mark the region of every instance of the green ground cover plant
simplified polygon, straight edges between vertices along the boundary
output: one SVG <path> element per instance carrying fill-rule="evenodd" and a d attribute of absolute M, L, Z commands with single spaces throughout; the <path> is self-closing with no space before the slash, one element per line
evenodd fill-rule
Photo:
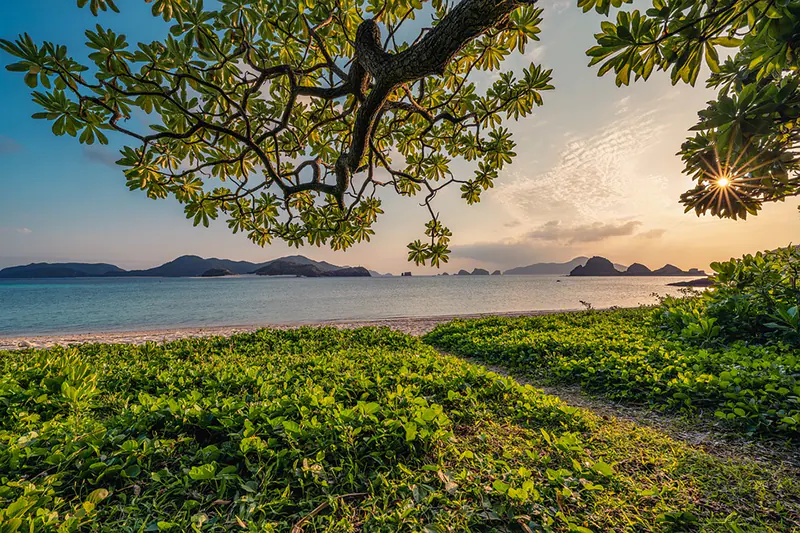
<path fill-rule="evenodd" d="M 720 460 L 663 436 L 658 431 L 600 418 L 482 367 L 439 353 L 414 337 L 370 327 L 349 332 L 332 329 L 269 330 L 226 338 L 180 341 L 164 345 L 99 345 L 0 353 L 0 531 L 239 531 L 344 532 L 367 531 L 572 531 L 800 531 L 800 488 L 796 471 L 739 460 Z M 599 315 L 579 315 L 576 320 L 599 320 Z"/>
<path fill-rule="evenodd" d="M 447 352 L 498 364 L 551 382 L 578 383 L 586 389 L 613 398 L 637 402 L 646 401 L 655 406 L 713 414 L 732 428 L 753 433 L 785 435 L 796 439 L 800 434 L 800 348 L 781 340 L 762 344 L 734 341 L 725 344 L 700 342 L 707 336 L 692 329 L 681 334 L 669 335 L 663 331 L 664 307 L 627 310 L 597 311 L 518 318 L 496 317 L 476 320 L 456 321 L 438 327 L 425 337 L 428 343 Z M 688 300 L 680 305 L 696 305 L 696 300 Z M 703 324 L 700 315 L 694 324 Z"/>

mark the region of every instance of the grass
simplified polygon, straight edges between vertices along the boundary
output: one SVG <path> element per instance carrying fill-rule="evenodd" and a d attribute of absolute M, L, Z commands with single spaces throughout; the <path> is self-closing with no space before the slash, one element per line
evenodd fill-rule
<path fill-rule="evenodd" d="M 374 328 L 346 331 L 307 328 L 290 331 L 267 330 L 225 339 L 185 340 L 160 346 L 84 345 L 78 348 L 0 353 L 0 531 L 273 531 L 310 532 L 403 531 L 558 532 L 657 531 L 800 531 L 800 483 L 796 472 L 743 460 L 721 460 L 672 440 L 657 431 L 603 419 L 463 360 L 440 354 L 413 337 Z"/>
<path fill-rule="evenodd" d="M 725 346 L 702 347 L 665 337 L 654 323 L 654 310 L 642 308 L 602 312 L 596 311 L 521 318 L 496 317 L 452 322 L 439 326 L 425 337 L 426 341 L 441 350 L 495 364 L 531 376 L 544 383 L 573 383 L 611 398 L 664 408 L 711 414 L 734 432 L 800 438 L 800 349 L 785 344 L 753 345 L 738 341 Z"/>

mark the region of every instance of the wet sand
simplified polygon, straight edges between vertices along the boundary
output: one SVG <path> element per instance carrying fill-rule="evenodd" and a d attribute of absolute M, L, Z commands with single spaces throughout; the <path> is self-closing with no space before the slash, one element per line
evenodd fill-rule
<path fill-rule="evenodd" d="M 229 336 L 234 334 L 252 332 L 263 328 L 290 329 L 305 326 L 327 326 L 341 328 L 355 328 L 371 326 L 386 327 L 413 335 L 422 335 L 432 330 L 436 325 L 460 318 L 474 318 L 490 316 L 534 316 L 570 311 L 561 310 L 557 311 L 540 311 L 452 315 L 424 317 L 403 317 L 371 320 L 331 321 L 301 323 L 203 327 L 152 330 L 40 335 L 0 337 L 0 350 L 9 350 L 31 348 L 42 348 L 89 343 L 118 344 L 143 344 L 147 342 L 163 343 L 186 338 L 192 338 L 218 336 Z"/>

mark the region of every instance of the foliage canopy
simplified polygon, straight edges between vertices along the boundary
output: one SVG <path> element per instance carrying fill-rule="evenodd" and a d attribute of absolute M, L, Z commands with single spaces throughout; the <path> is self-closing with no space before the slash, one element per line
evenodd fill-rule
<path fill-rule="evenodd" d="M 589 50 L 590 65 L 600 65 L 598 75 L 614 71 L 617 85 L 627 85 L 631 80 L 648 79 L 654 70 L 668 70 L 673 84 L 680 82 L 695 84 L 704 63 L 710 71 L 706 86 L 719 89 L 717 97 L 698 113 L 700 121 L 691 129 L 698 132 L 682 145 L 680 154 L 685 164 L 685 173 L 690 174 L 697 185 L 680 197 L 687 210 L 736 219 L 756 214 L 765 202 L 773 202 L 800 194 L 800 179 L 796 145 L 800 131 L 800 98 L 797 45 L 800 28 L 800 1 L 790 0 L 652 0 L 652 7 L 643 14 L 637 10 L 617 12 L 616 22 L 604 21 L 596 37 L 597 45 Z M 612 4 L 618 8 L 621 0 L 580 0 L 578 5 L 607 14 Z M 720 58 L 720 48 L 735 48 L 732 56 Z"/>
<path fill-rule="evenodd" d="M 14 41 L 0 40 L 0 47 L 19 60 L 6 68 L 22 73 L 42 111 L 33 117 L 53 121 L 52 133 L 77 137 L 81 143 L 108 143 L 107 132 L 119 132 L 136 142 L 121 149 L 129 189 L 140 189 L 153 198 L 172 196 L 184 205 L 187 217 L 204 226 L 223 213 L 232 232 L 242 232 L 262 246 L 278 238 L 292 245 L 312 244 L 344 249 L 372 237 L 374 223 L 383 210 L 378 191 L 383 187 L 409 198 L 420 194 L 430 216 L 423 239 L 409 244 L 409 260 L 437 266 L 448 259 L 450 234 L 430 204 L 439 191 L 455 182 L 467 204 L 476 203 L 515 156 L 515 143 L 503 121 L 524 117 L 542 102 L 542 92 L 551 89 L 551 71 L 532 63 L 518 74 L 503 68 L 505 60 L 538 38 L 541 11 L 534 0 L 274 0 L 221 0 L 208 9 L 201 0 L 149 0 L 153 14 L 171 24 L 166 39 L 132 46 L 125 36 L 100 26 L 86 31 L 89 54 L 85 65 L 72 57 L 64 46 L 49 42 L 38 44 L 26 33 Z M 795 47 L 800 0 L 655 0 L 646 12 L 619 10 L 615 22 L 603 21 L 596 45 L 587 52 L 600 75 L 614 71 L 618 85 L 649 77 L 654 70 L 671 70 L 671 81 L 695 84 L 704 62 L 711 71 L 707 85 L 720 88 L 719 97 L 701 112 L 696 135 L 685 142 L 680 153 L 697 185 L 680 198 L 688 210 L 735 218 L 757 213 L 762 204 L 800 193 L 795 143 L 800 110 Z M 578 7 L 607 15 L 626 0 L 579 0 Z M 93 12 L 119 9 L 113 0 L 76 0 Z M 500 71 L 494 82 L 481 91 L 475 77 L 482 71 Z M 734 56 L 720 61 L 719 47 L 738 48 Z M 133 118 L 150 124 L 141 132 Z"/>
<path fill-rule="evenodd" d="M 502 120 L 523 117 L 542 102 L 541 92 L 550 89 L 550 72 L 532 64 L 518 76 L 506 71 L 483 92 L 475 85 L 474 72 L 499 70 L 504 59 L 538 37 L 541 10 L 527 0 L 464 0 L 456 5 L 440 0 L 424 4 L 418 0 L 220 1 L 217 9 L 205 9 L 202 0 L 158 0 L 152 4 L 152 14 L 172 23 L 165 40 L 131 46 L 125 36 L 100 26 L 86 32 L 90 64 L 84 65 L 72 58 L 65 47 L 49 42 L 37 45 L 27 33 L 14 42 L 0 41 L 2 48 L 21 60 L 7 68 L 24 73 L 36 101 L 44 110 L 33 116 L 53 121 L 53 134 L 77 136 L 82 143 L 107 142 L 107 131 L 121 132 L 139 143 L 123 148 L 121 160 L 130 189 L 142 189 L 152 198 L 176 197 L 196 224 L 207 224 L 224 212 L 231 228 L 263 246 L 276 237 L 296 246 L 306 243 L 344 249 L 373 235 L 372 225 L 383 210 L 376 190 L 387 186 L 405 197 L 423 194 L 431 219 L 426 228 L 427 240 L 411 243 L 409 258 L 419 263 L 447 261 L 449 234 L 430 205 L 439 190 L 452 183 L 460 184 L 464 200 L 474 204 L 515 155 L 513 141 Z M 130 118 L 154 114 L 149 132 L 134 131 Z M 472 176 L 456 176 L 450 167 L 457 158 L 474 167 Z M 91 0 L 91 11 L 118 9 L 112 0 Z M 432 19 L 430 28 L 414 21 L 423 16 Z"/>
<path fill-rule="evenodd" d="M 716 345 L 738 340 L 753 343 L 782 341 L 796 346 L 800 344 L 800 248 L 790 246 L 776 250 L 744 255 L 739 259 L 712 263 L 714 288 L 692 298 L 666 298 L 663 303 L 660 321 L 663 327 L 684 339 L 704 345 Z"/>

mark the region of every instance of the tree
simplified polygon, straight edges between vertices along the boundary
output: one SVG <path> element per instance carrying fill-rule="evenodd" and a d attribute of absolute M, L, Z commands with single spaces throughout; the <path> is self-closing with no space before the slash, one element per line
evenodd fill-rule
<path fill-rule="evenodd" d="M 373 235 L 372 225 L 383 210 L 376 190 L 386 186 L 403 196 L 422 194 L 430 215 L 425 239 L 409 244 L 409 260 L 437 266 L 448 258 L 450 233 L 430 204 L 440 189 L 456 182 L 468 204 L 479 202 L 481 192 L 491 187 L 500 170 L 513 160 L 515 144 L 502 121 L 526 116 L 542 101 L 541 92 L 550 89 L 551 72 L 533 64 L 520 74 L 505 72 L 482 94 L 473 80 L 477 71 L 496 71 L 513 51 L 523 52 L 529 41 L 537 39 L 541 13 L 532 0 L 432 0 L 426 5 L 420 0 L 221 0 L 210 10 L 199 0 L 149 0 L 153 14 L 172 24 L 165 40 L 131 46 L 125 36 L 100 26 L 86 31 L 89 65 L 75 60 L 63 46 L 48 42 L 38 44 L 26 33 L 15 41 L 1 40 L 0 47 L 19 60 L 6 68 L 22 73 L 42 111 L 33 118 L 51 120 L 54 135 L 68 134 L 87 144 L 108 142 L 107 132 L 123 133 L 134 145 L 123 147 L 120 160 L 130 189 L 142 189 L 152 199 L 172 196 L 185 205 L 186 216 L 206 226 L 222 212 L 233 232 L 246 232 L 249 238 L 262 246 L 277 238 L 297 246 L 306 243 L 344 249 Z M 78 7 L 119 12 L 114 0 L 78 0 Z M 129 122 L 132 117 L 151 116 L 149 131 L 139 131 Z M 455 161 L 474 168 L 470 177 L 450 170 Z M 414 23 L 420 17 L 431 18 L 430 24 Z"/>
<path fill-rule="evenodd" d="M 680 152 L 687 172 L 697 184 L 680 197 L 687 210 L 735 219 L 757 214 L 762 204 L 800 195 L 797 143 L 800 136 L 800 92 L 798 88 L 798 47 L 800 43 L 800 1 L 789 0 L 652 0 L 652 7 L 644 13 L 619 11 L 615 23 L 604 21 L 596 38 L 598 44 L 587 52 L 591 58 L 590 65 L 600 64 L 598 75 L 615 72 L 617 85 L 628 84 L 631 80 L 648 79 L 654 70 L 670 70 L 672 83 L 684 82 L 694 85 L 704 63 L 710 71 L 706 85 L 719 89 L 717 98 L 700 112 L 695 134 L 682 145 Z M 579 4 L 587 11 L 592 8 L 607 15 L 612 5 L 619 8 L 622 0 L 580 0 Z M 719 47 L 737 48 L 733 56 L 720 60 Z"/>
<path fill-rule="evenodd" d="M 382 211 L 378 188 L 387 187 L 404 196 L 421 195 L 430 215 L 425 238 L 409 244 L 409 260 L 437 266 L 448 259 L 450 234 L 431 205 L 438 191 L 458 183 L 466 203 L 474 204 L 515 156 L 515 143 L 502 121 L 527 116 L 550 88 L 551 72 L 531 63 L 519 76 L 504 70 L 482 95 L 475 84 L 475 72 L 501 70 L 504 59 L 538 37 L 541 12 L 531 0 L 221 0 L 217 9 L 205 9 L 202 0 L 150 0 L 153 14 L 173 24 L 165 40 L 131 47 L 124 36 L 102 27 L 87 31 L 90 67 L 73 60 L 62 45 L 35 43 L 26 33 L 13 42 L 0 39 L 0 47 L 20 60 L 7 68 L 24 74 L 35 100 L 45 110 L 33 116 L 53 121 L 53 133 L 75 135 L 82 143 L 107 142 L 106 131 L 120 132 L 138 143 L 121 151 L 129 188 L 144 190 L 151 198 L 176 197 L 197 225 L 225 213 L 229 227 L 263 246 L 276 237 L 296 246 L 306 243 L 344 249 L 373 235 L 372 226 Z M 613 71 L 618 85 L 649 78 L 653 71 L 670 69 L 672 82 L 695 84 L 704 63 L 709 69 L 708 85 L 719 89 L 718 97 L 707 106 L 680 153 L 696 186 L 680 197 L 687 210 L 737 219 L 756 214 L 764 203 L 800 195 L 800 170 L 796 149 L 800 116 L 796 44 L 800 41 L 800 0 L 654 0 L 646 12 L 618 10 L 626 0 L 578 0 L 578 6 L 605 15 L 617 8 L 616 22 L 603 20 L 596 46 L 587 51 L 600 76 Z M 136 132 L 127 122 L 135 113 L 154 116 L 149 132 Z M 78 0 L 78 7 L 118 11 L 113 0 Z M 720 60 L 720 48 L 736 48 L 734 56 Z M 465 176 L 454 167 L 472 166 L 472 175 Z M 430 25 L 414 21 L 429 16 Z"/>

